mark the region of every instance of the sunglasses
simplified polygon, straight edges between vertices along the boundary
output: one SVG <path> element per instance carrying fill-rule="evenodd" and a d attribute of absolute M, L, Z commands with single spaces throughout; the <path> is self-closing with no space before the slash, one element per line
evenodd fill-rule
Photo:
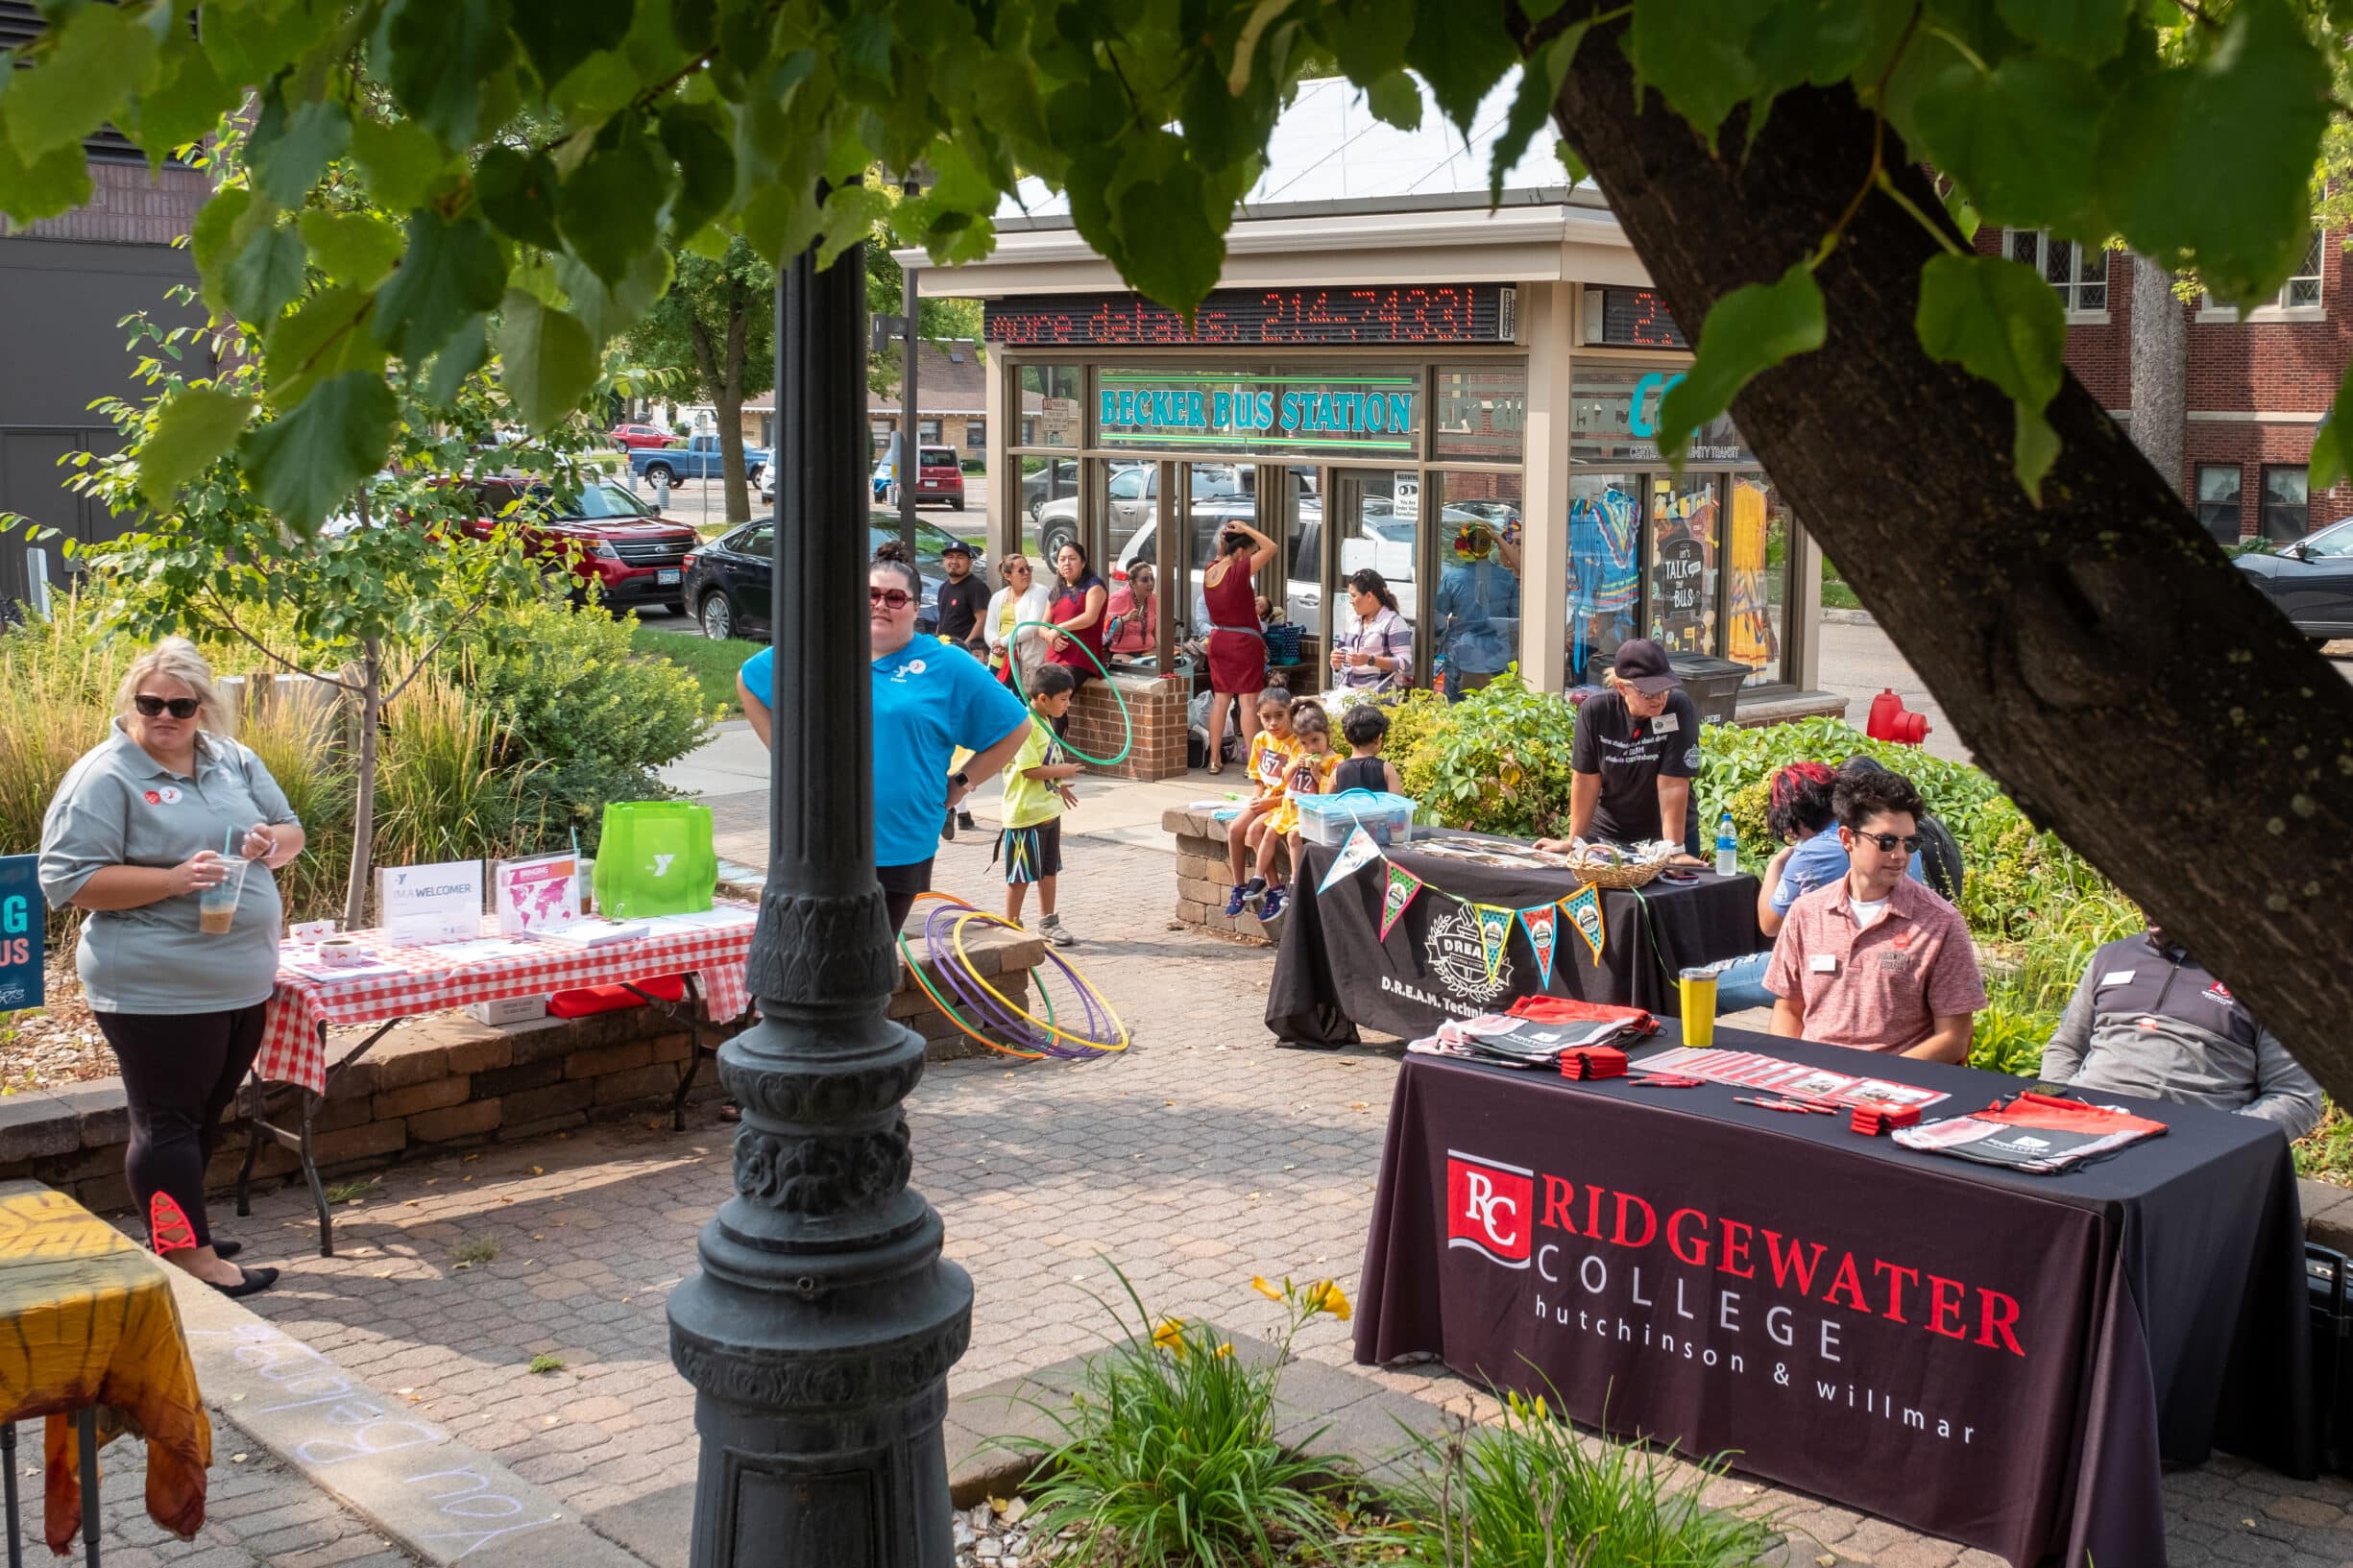
<path fill-rule="evenodd" d="M 869 587 L 870 605 L 882 606 L 893 611 L 904 610 L 914 602 L 914 596 L 902 590 Z"/>
<path fill-rule="evenodd" d="M 193 698 L 166 698 L 146 694 L 139 694 L 133 697 L 133 706 L 141 715 L 150 718 L 159 717 L 168 712 L 173 719 L 186 720 L 197 716 L 201 707 L 201 700 Z"/>
<path fill-rule="evenodd" d="M 1855 832 L 1857 840 L 1871 843 L 1883 853 L 1894 853 L 1900 846 L 1906 855 L 1919 852 L 1923 842 L 1922 835 L 1917 833 L 1906 835 Z"/>

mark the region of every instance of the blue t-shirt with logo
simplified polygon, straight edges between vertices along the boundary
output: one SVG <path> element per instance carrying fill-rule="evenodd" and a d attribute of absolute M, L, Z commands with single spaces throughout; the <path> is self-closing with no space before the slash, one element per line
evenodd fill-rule
<path fill-rule="evenodd" d="M 957 747 L 982 752 L 1009 735 L 1030 716 L 1023 703 L 969 654 L 930 638 L 916 638 L 895 653 L 871 661 L 873 733 L 871 767 L 875 818 L 875 857 L 878 867 L 914 864 L 934 856 L 945 813 L 951 759 Z M 740 674 L 746 688 L 765 702 L 773 690 L 773 649 L 763 648 L 744 663 Z"/>
<path fill-rule="evenodd" d="M 1775 890 L 1771 903 L 1775 912 L 1785 916 L 1797 898 L 1846 877 L 1851 861 L 1834 825 L 1797 844 L 1783 867 L 1783 880 Z M 1909 858 L 1908 875 L 1914 880 L 1926 884 L 1921 856 L 1916 853 Z"/>

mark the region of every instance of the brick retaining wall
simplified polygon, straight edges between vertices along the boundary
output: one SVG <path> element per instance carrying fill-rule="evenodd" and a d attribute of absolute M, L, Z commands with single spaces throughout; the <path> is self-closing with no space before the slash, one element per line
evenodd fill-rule
<path fill-rule="evenodd" d="M 1102 776 L 1149 781 L 1180 776 L 1187 772 L 1187 709 L 1191 678 L 1121 673 L 1112 676 L 1133 725 L 1133 743 L 1127 758 L 1115 766 L 1089 765 L 1089 771 Z M 1091 679 L 1080 689 L 1070 710 L 1067 740 L 1089 756 L 1107 758 L 1117 754 L 1128 731 L 1122 721 L 1119 704 L 1104 682 Z"/>
<path fill-rule="evenodd" d="M 549 1019 L 492 1027 L 460 1013 L 441 1013 L 404 1023 L 334 1078 L 313 1127 L 320 1170 L 331 1174 L 386 1165 L 410 1153 L 541 1136 L 590 1122 L 666 1111 L 693 1048 L 684 1025 L 653 1007 L 639 1007 L 571 1020 Z M 0 1096 L 0 1179 L 28 1178 L 47 1183 L 101 1214 L 133 1207 L 122 1170 L 129 1118 L 119 1077 Z M 1016 1005 L 1029 1006 L 1031 970 L 1043 959 L 1043 939 L 998 930 L 974 933 L 966 945 L 975 968 Z M 888 1014 L 923 1035 L 929 1061 L 982 1054 L 912 982 L 902 980 Z M 206 1182 L 214 1193 L 231 1190 L 246 1144 L 237 1124 L 253 1091 L 247 1085 Z M 271 1143 L 257 1156 L 256 1177 L 286 1177 L 296 1170 L 295 1154 Z M 716 1062 L 706 1057 L 696 1077 L 695 1099 L 708 1100 L 722 1093 Z M 374 1025 L 329 1031 L 329 1060 L 345 1054 Z M 728 1024 L 707 1032 L 715 1043 L 741 1027 Z M 271 1097 L 275 1112 L 292 1096 L 289 1091 Z"/>

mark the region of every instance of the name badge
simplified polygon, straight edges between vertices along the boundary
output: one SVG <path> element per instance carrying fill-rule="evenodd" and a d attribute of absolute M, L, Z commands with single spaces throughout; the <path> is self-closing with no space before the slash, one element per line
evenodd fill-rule
<path fill-rule="evenodd" d="M 2136 971 L 2132 970 L 2107 972 L 2098 983 L 2102 987 L 2123 985 L 2131 982 L 2135 978 Z"/>
<path fill-rule="evenodd" d="M 1653 722 L 1656 733 L 1662 734 L 1675 733 L 1679 728 L 1679 716 L 1670 712 L 1660 714 Z"/>
<path fill-rule="evenodd" d="M 1835 955 L 1820 953 L 1809 955 L 1808 966 L 1810 973 L 1831 974 L 1835 972 L 1837 963 Z"/>

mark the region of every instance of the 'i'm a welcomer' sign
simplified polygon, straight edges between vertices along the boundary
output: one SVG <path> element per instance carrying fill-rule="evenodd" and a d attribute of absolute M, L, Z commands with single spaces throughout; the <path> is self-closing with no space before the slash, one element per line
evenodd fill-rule
<path fill-rule="evenodd" d="M 36 879 L 37 856 L 0 856 L 0 1012 L 41 1007 L 44 1001 L 43 905 Z"/>

